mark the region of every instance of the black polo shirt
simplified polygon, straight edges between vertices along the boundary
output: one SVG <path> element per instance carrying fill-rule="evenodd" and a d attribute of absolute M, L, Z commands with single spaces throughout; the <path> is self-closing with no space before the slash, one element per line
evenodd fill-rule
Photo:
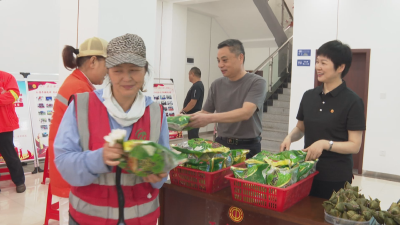
<path fill-rule="evenodd" d="M 188 112 L 185 113 L 190 114 L 191 114 L 201 111 L 203 103 L 204 95 L 204 86 L 202 82 L 203 81 L 199 81 L 195 83 L 194 83 L 188 92 L 184 102 L 184 108 L 187 106 L 192 99 L 197 100 L 196 104 L 193 109 Z"/>
<path fill-rule="evenodd" d="M 364 105 L 363 101 L 357 94 L 347 87 L 344 80 L 341 85 L 327 94 L 323 94 L 323 85 L 314 88 L 305 92 L 301 101 L 297 119 L 304 122 L 305 130 L 304 139 L 305 143 L 304 147 L 307 148 L 315 142 L 322 139 L 329 140 L 336 142 L 343 142 L 348 141 L 348 131 L 361 131 L 366 130 L 364 110 Z M 317 169 L 320 173 L 314 179 L 325 181 L 338 182 L 346 181 L 352 178 L 353 159 L 351 154 L 341 154 L 324 150 L 317 164 Z"/>

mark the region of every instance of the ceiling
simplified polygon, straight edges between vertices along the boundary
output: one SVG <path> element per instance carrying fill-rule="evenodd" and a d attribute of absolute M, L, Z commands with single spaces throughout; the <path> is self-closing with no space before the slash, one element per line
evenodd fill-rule
<path fill-rule="evenodd" d="M 189 10 L 209 16 L 215 19 L 228 35 L 229 37 L 241 40 L 247 48 L 273 47 L 277 47 L 273 36 L 263 18 L 252 0 L 165 0 L 163 1 L 186 5 Z"/>

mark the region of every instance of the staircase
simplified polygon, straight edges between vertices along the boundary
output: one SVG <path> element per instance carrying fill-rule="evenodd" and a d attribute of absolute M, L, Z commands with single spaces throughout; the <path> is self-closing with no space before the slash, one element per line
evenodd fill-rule
<path fill-rule="evenodd" d="M 259 11 L 274 37 L 279 48 L 271 54 L 256 68 L 252 71 L 255 73 L 262 71 L 263 77 L 267 82 L 268 92 L 264 104 L 264 109 L 262 121 L 262 137 L 261 146 L 262 150 L 266 150 L 274 153 L 278 153 L 282 142 L 288 133 L 290 99 L 291 81 L 292 43 L 293 37 L 293 16 L 285 0 L 253 0 Z"/>
<path fill-rule="evenodd" d="M 272 104 L 268 103 L 267 107 L 266 112 L 263 113 L 262 125 L 263 129 L 261 146 L 262 150 L 266 150 L 275 153 L 279 153 L 280 145 L 288 133 L 288 127 L 290 104 L 290 93 L 291 83 L 287 83 L 287 88 L 282 88 L 283 90 L 281 94 L 277 94 L 277 99 L 272 100 Z"/>

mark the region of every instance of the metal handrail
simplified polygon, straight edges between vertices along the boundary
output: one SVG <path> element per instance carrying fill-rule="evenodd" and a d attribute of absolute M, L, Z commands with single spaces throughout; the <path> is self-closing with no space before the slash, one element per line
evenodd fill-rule
<path fill-rule="evenodd" d="M 290 11 L 285 1 L 283 0 L 284 7 L 285 7 L 288 13 L 292 20 L 293 20 L 293 16 Z"/>
<path fill-rule="evenodd" d="M 275 51 L 265 60 L 254 70 L 253 69 L 253 73 L 255 73 L 262 68 L 278 54 L 280 50 L 284 47 L 292 40 L 293 36 L 291 36 L 286 42 Z"/>

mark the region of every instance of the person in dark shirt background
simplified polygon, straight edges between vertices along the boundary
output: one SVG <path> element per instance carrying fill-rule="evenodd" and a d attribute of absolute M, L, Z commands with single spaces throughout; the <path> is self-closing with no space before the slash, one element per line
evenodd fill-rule
<path fill-rule="evenodd" d="M 188 92 L 184 102 L 184 107 L 182 111 L 181 110 L 181 114 L 192 114 L 201 111 L 204 97 L 204 86 L 201 80 L 201 72 L 199 68 L 195 67 L 193 67 L 189 72 L 189 81 L 193 84 L 189 91 Z M 188 132 L 188 139 L 199 138 L 199 128 L 197 128 L 189 131 Z"/>

